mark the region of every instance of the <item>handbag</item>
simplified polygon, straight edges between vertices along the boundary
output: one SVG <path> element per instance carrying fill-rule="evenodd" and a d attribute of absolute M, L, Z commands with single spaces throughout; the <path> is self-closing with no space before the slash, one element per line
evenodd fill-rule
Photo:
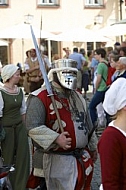
<path fill-rule="evenodd" d="M 33 168 L 27 182 L 26 188 L 32 188 L 33 189 L 38 187 L 41 183 L 42 177 L 34 176 L 33 173 L 34 172 L 34 168 Z"/>

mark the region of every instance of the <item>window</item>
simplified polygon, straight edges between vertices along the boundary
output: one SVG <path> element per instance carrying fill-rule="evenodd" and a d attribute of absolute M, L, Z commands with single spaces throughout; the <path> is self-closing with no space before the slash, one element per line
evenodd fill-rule
<path fill-rule="evenodd" d="M 38 0 L 38 5 L 46 6 L 44 5 L 49 6 L 54 6 L 55 4 L 55 6 L 58 5 L 59 5 L 59 0 Z"/>
<path fill-rule="evenodd" d="M 0 5 L 8 5 L 8 0 L 0 0 Z"/>
<path fill-rule="evenodd" d="M 103 5 L 103 0 L 85 0 L 85 6 L 103 6 L 104 4 Z"/>

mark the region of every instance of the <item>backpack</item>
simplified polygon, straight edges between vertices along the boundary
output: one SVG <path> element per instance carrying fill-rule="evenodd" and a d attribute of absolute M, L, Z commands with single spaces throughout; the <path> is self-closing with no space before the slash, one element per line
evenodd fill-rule
<path fill-rule="evenodd" d="M 107 64 L 106 62 L 103 62 L 108 68 L 107 80 L 105 80 L 105 79 L 102 75 L 102 78 L 106 84 L 107 88 L 108 87 L 112 84 L 112 82 L 111 78 L 114 73 L 116 69 L 111 67 L 110 63 Z"/>

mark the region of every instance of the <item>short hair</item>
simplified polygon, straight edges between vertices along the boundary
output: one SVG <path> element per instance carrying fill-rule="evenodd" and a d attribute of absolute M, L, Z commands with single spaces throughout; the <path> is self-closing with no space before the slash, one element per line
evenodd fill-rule
<path fill-rule="evenodd" d="M 120 62 L 124 65 L 126 65 L 126 57 L 121 57 L 120 56 L 119 61 L 122 61 Z"/>
<path fill-rule="evenodd" d="M 112 58 L 114 62 L 120 61 L 119 60 L 121 56 L 119 55 L 113 55 Z"/>
<path fill-rule="evenodd" d="M 114 55 L 119 55 L 118 51 L 115 49 L 110 53 Z"/>
<path fill-rule="evenodd" d="M 78 49 L 79 48 L 75 47 L 73 48 L 73 52 L 77 52 L 78 54 Z"/>
<path fill-rule="evenodd" d="M 86 53 L 84 48 L 80 48 L 80 52 L 81 54 L 85 54 Z"/>
<path fill-rule="evenodd" d="M 115 42 L 114 46 L 115 45 L 116 46 L 120 46 L 120 42 Z"/>
<path fill-rule="evenodd" d="M 36 53 L 36 49 L 33 48 L 28 51 L 32 52 Z"/>
<path fill-rule="evenodd" d="M 88 51 L 87 54 L 88 58 L 93 52 L 92 51 Z"/>
<path fill-rule="evenodd" d="M 126 47 L 122 47 L 121 46 L 120 51 L 123 51 L 125 56 L 126 56 Z"/>
<path fill-rule="evenodd" d="M 100 54 L 102 58 L 105 58 L 106 56 L 106 52 L 104 48 L 98 48 L 100 49 L 96 49 L 95 51 L 99 56 Z"/>

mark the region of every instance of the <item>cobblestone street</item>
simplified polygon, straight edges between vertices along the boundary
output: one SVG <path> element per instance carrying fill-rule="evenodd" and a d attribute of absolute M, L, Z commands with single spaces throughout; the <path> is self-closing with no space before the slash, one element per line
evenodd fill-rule
<path fill-rule="evenodd" d="M 98 158 L 95 164 L 94 169 L 93 177 L 91 185 L 91 190 L 99 190 L 99 187 L 101 183 L 101 175 L 100 164 L 99 155 Z"/>
<path fill-rule="evenodd" d="M 101 183 L 101 176 L 100 161 L 99 156 L 98 154 L 98 158 L 94 165 L 93 179 L 92 180 L 91 186 L 91 190 L 99 190 L 99 187 Z M 92 97 L 92 86 L 89 86 L 89 90 L 87 94 L 88 100 L 89 98 L 88 105 Z M 99 137 L 102 133 L 102 131 L 105 129 L 99 128 L 97 132 L 97 136 Z"/>

